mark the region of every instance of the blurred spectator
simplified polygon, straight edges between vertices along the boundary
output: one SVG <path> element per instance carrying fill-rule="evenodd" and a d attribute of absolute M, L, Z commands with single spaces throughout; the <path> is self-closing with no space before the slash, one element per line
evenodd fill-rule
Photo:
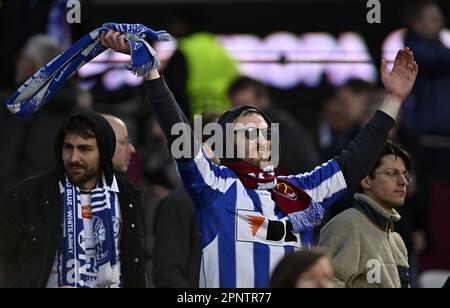
<path fill-rule="evenodd" d="M 26 178 L 40 173 L 52 167 L 55 163 L 53 144 L 58 129 L 66 118 L 77 110 L 79 92 L 73 80 L 65 83 L 48 104 L 26 121 L 18 120 L 3 107 L 0 111 L 0 137 L 5 146 L 3 151 L 6 159 L 2 159 L 0 169 L 0 192 L 12 185 Z M 57 42 L 52 38 L 42 34 L 38 34 L 28 39 L 20 55 L 17 65 L 15 79 L 15 83 L 19 85 L 25 81 L 39 69 L 58 55 L 61 51 Z M 86 94 L 83 101 L 86 105 Z"/>
<path fill-rule="evenodd" d="M 324 109 L 324 118 L 320 128 L 319 141 L 322 160 L 328 160 L 333 158 L 337 155 L 350 143 L 360 130 L 363 125 L 373 116 L 366 113 L 369 106 L 369 98 L 375 87 L 366 81 L 358 79 L 351 79 L 336 91 L 335 95 L 331 99 L 326 102 Z M 372 111 L 375 112 L 377 108 Z"/>
<path fill-rule="evenodd" d="M 147 275 L 152 277 L 151 286 L 158 286 L 156 279 L 158 279 L 155 275 L 155 264 L 154 245 L 155 244 L 154 231 L 155 212 L 158 204 L 171 193 L 172 190 L 182 187 L 175 165 L 166 146 L 165 138 L 158 124 L 151 116 L 144 124 L 143 130 L 151 133 L 146 135 L 145 138 L 143 152 L 139 154 L 143 158 L 142 167 L 139 171 L 142 182 L 142 189 L 145 202 L 144 212 L 145 216 L 145 235 L 147 239 L 147 244 L 146 251 L 148 248 L 152 256 L 152 262 L 148 262 L 146 266 Z"/>
<path fill-rule="evenodd" d="M 133 145 L 130 137 L 128 133 L 128 129 L 126 124 L 120 118 L 106 114 L 102 114 L 106 119 L 113 129 L 116 136 L 116 149 L 113 158 L 113 164 L 116 171 L 126 175 L 131 160 L 136 151 Z"/>
<path fill-rule="evenodd" d="M 416 163 L 421 199 L 428 209 L 428 215 L 423 216 L 429 218 L 428 224 L 433 246 L 431 251 L 421 259 L 421 270 L 438 269 L 450 269 L 450 246 L 447 239 L 441 235 L 450 233 L 450 226 L 447 221 L 450 216 L 450 166 L 447 161 L 450 156 L 450 106 L 449 102 L 450 92 L 450 49 L 444 46 L 440 38 L 441 33 L 445 25 L 445 18 L 442 10 L 435 1 L 427 0 L 420 1 L 408 1 L 406 5 L 406 14 L 405 22 L 409 30 L 404 43 L 414 51 L 416 60 L 420 67 L 420 71 L 415 86 L 411 95 L 404 105 L 402 121 L 402 135 L 405 145 L 412 149 Z"/>
<path fill-rule="evenodd" d="M 214 34 L 204 32 L 203 25 L 203 15 L 197 10 L 188 8 L 177 14 L 169 30 L 178 39 L 178 47 L 163 73 L 167 82 L 171 87 L 173 93 L 179 105 L 188 118 L 194 115 L 206 112 L 214 112 L 221 113 L 229 109 L 230 105 L 226 92 L 232 81 L 237 78 L 239 74 L 237 65 L 219 42 Z"/>
<path fill-rule="evenodd" d="M 153 274 L 155 286 L 159 288 L 199 288 L 199 277 L 201 253 L 200 242 L 197 226 L 195 221 L 193 204 L 188 195 L 185 191 L 180 189 L 171 193 L 159 203 L 155 211 L 154 226 L 154 244 L 153 257 L 154 261 Z"/>
<path fill-rule="evenodd" d="M 201 252 L 200 239 L 194 214 L 194 207 L 192 202 L 185 190 L 182 188 L 174 191 L 160 202 L 155 210 L 154 229 L 155 234 L 154 251 L 154 279 L 156 287 L 187 288 L 199 288 L 199 281 Z M 202 115 L 202 130 L 207 124 L 218 122 L 219 114 L 208 113 Z M 210 136 L 204 134 L 201 139 L 205 143 Z M 206 152 L 210 153 L 208 145 L 204 145 Z"/>
<path fill-rule="evenodd" d="M 126 175 L 132 158 L 136 152 L 129 136 L 127 126 L 123 120 L 115 116 L 107 114 L 101 114 L 108 122 L 111 126 L 116 136 L 116 145 L 114 155 L 112 159 L 113 166 L 115 171 L 123 175 Z M 151 237 L 147 235 L 147 226 L 144 226 L 145 228 L 144 232 L 146 232 L 145 236 L 146 240 L 145 246 L 146 260 L 147 287 L 154 287 L 152 274 L 153 266 L 152 249 L 153 245 Z M 144 215 L 144 220 L 148 209 L 148 204 L 147 205 L 144 199 L 144 205 L 143 209 Z"/>
<path fill-rule="evenodd" d="M 36 34 L 27 40 L 24 47 L 21 52 L 18 61 L 16 65 L 15 84 L 20 85 L 24 82 L 38 70 L 62 52 L 62 49 L 56 40 L 47 35 L 41 34 Z"/>
<path fill-rule="evenodd" d="M 303 173 L 311 170 L 321 162 L 320 158 L 316 148 L 307 132 L 296 119 L 284 110 L 279 108 L 273 103 L 268 90 L 265 85 L 258 81 L 247 77 L 241 77 L 233 83 L 228 91 L 231 102 L 234 107 L 245 105 L 251 105 L 261 109 L 272 119 L 273 123 L 279 123 L 280 127 L 280 139 L 285 142 L 281 142 L 281 150 L 280 165 L 278 170 L 281 175 Z"/>
<path fill-rule="evenodd" d="M 48 14 L 53 1 L 19 0 L 14 1 L 1 1 L 0 10 L 0 50 L 4 51 L 0 59 L 1 74 L 0 77 L 0 88 L 5 88 L 10 92 L 14 86 L 14 67 L 19 55 L 22 47 L 28 38 L 37 33 L 42 33 L 46 32 L 48 20 Z"/>
<path fill-rule="evenodd" d="M 305 250 L 292 253 L 285 256 L 276 267 L 272 275 L 269 287 L 272 288 L 334 288 L 333 277 L 333 269 L 331 265 L 329 257 L 323 252 L 319 250 L 313 250 L 309 251 Z"/>
<path fill-rule="evenodd" d="M 345 211 L 334 218 L 320 231 L 320 244 L 332 257 L 332 262 L 336 275 L 336 284 L 340 287 L 394 288 L 405 287 L 410 287 L 408 257 L 405 245 L 399 234 L 394 231 L 394 223 L 400 220 L 400 216 L 395 209 L 403 206 L 406 195 L 406 189 L 411 179 L 409 173 L 411 166 L 410 155 L 398 146 L 388 140 L 370 174 L 362 181 L 359 193 L 355 195 L 354 207 Z"/>
<path fill-rule="evenodd" d="M 319 129 L 319 143 L 321 159 L 325 161 L 332 159 L 348 146 L 348 145 L 356 136 L 360 130 L 370 119 L 375 113 L 386 95 L 385 91 L 375 88 L 375 86 L 363 80 L 357 79 L 350 79 L 344 85 L 337 89 L 335 93 L 331 98 L 327 100 L 323 109 L 323 117 Z M 328 209 L 324 220 L 322 226 L 324 225 L 334 217 L 345 210 L 349 209 L 353 203 L 353 195 L 350 193 L 346 193 L 343 198 L 336 202 L 333 206 Z M 318 231 L 314 237 L 318 238 Z"/>
<path fill-rule="evenodd" d="M 423 0 L 421 1 L 408 1 L 407 6 L 406 20 L 409 31 L 405 39 L 405 44 L 411 48 L 415 54 L 415 58 L 420 67 L 421 72 L 417 79 L 417 82 L 411 96 L 412 114 L 409 124 L 415 125 L 412 128 L 421 134 L 442 134 L 446 136 L 450 136 L 450 124 L 448 120 L 450 117 L 450 106 L 448 103 L 448 98 L 450 94 L 450 49 L 444 46 L 440 39 L 440 35 L 445 25 L 445 18 L 442 11 L 435 1 L 429 0 Z"/>
<path fill-rule="evenodd" d="M 179 177 L 178 172 L 168 149 L 167 149 L 165 137 L 157 121 L 152 117 L 147 120 L 147 130 L 151 132 L 151 134 L 147 134 L 145 142 L 145 161 L 143 171 L 141 170 L 143 176 L 147 183 L 151 185 L 155 184 L 166 187 L 170 190 L 177 188 L 182 188 L 181 180 Z M 160 174 L 159 179 L 155 179 L 154 174 Z M 164 196 L 158 197 L 157 203 Z"/>

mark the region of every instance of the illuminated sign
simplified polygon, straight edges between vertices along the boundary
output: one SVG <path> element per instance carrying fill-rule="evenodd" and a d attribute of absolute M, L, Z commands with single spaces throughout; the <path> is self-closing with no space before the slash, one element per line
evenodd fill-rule
<path fill-rule="evenodd" d="M 355 33 L 343 33 L 337 39 L 328 33 L 309 33 L 299 37 L 293 34 L 285 32 L 279 32 L 270 35 L 263 39 L 253 36 L 221 36 L 220 40 L 229 52 L 240 64 L 240 69 L 243 74 L 260 80 L 275 87 L 282 88 L 290 88 L 302 84 L 313 87 L 320 83 L 324 74 L 331 84 L 340 85 L 350 78 L 360 78 L 370 81 L 377 81 L 377 72 L 364 41 L 362 37 Z"/>
<path fill-rule="evenodd" d="M 236 61 L 242 74 L 259 80 L 272 86 L 283 89 L 287 89 L 300 85 L 312 87 L 318 86 L 325 77 L 330 84 L 337 86 L 341 85 L 351 78 L 358 78 L 375 83 L 378 79 L 378 64 L 374 63 L 362 36 L 354 32 L 346 32 L 336 37 L 327 33 L 308 33 L 300 36 L 287 32 L 276 32 L 264 38 L 249 34 L 229 35 L 218 35 L 218 40 Z M 109 50 L 81 68 L 79 72 L 80 77 L 84 79 L 93 75 L 102 74 L 102 81 L 105 88 L 109 90 L 116 90 L 124 85 L 137 86 L 143 81 L 122 68 L 129 62 L 129 56 L 113 52 Z M 381 49 L 382 55 L 388 62 L 393 61 L 398 50 L 404 47 L 404 38 L 405 30 L 397 30 L 388 35 Z M 159 53 L 162 63 L 167 63 L 177 46 L 176 41 L 155 44 L 155 48 Z M 440 36 L 445 45 L 450 47 L 450 30 L 444 30 Z"/>

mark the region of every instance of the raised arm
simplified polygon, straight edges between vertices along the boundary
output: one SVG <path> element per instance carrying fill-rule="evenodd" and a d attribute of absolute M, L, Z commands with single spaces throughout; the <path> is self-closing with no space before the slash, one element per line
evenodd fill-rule
<path fill-rule="evenodd" d="M 386 62 L 383 58 L 381 65 L 381 78 L 384 85 L 389 94 L 388 96 L 379 109 L 395 120 L 398 115 L 402 103 L 411 92 L 418 74 L 418 66 L 414 58 L 413 52 L 408 48 L 399 50 L 395 59 L 392 71 L 389 73 Z"/>
<path fill-rule="evenodd" d="M 157 70 L 153 70 L 147 75 L 145 83 L 146 99 L 167 139 L 169 150 L 176 160 L 178 162 L 186 163 L 193 159 L 198 153 L 200 149 L 200 143 L 196 141 L 193 133 L 188 121 L 165 82 L 164 78 L 160 76 Z M 172 151 L 172 146 L 177 138 L 181 138 L 180 140 L 184 146 L 189 146 L 189 150 L 185 152 L 177 154 Z"/>
<path fill-rule="evenodd" d="M 145 88 L 147 101 L 150 105 L 150 107 L 155 114 L 157 120 L 167 139 L 170 150 L 174 140 L 181 136 L 171 133 L 174 127 L 179 127 L 183 129 L 183 133 L 181 137 L 184 145 L 190 144 L 191 151 L 183 157 L 175 157 L 176 161 L 186 163 L 194 158 L 201 147 L 196 142 L 188 121 L 178 105 L 173 95 L 166 84 L 163 77 L 162 78 L 156 68 L 149 72 L 145 78 Z M 101 42 L 103 46 L 125 54 L 130 54 L 130 48 L 125 42 L 125 35 L 117 31 L 111 30 L 101 35 Z"/>
<path fill-rule="evenodd" d="M 382 59 L 381 70 L 381 77 L 384 85 L 389 94 L 386 98 L 377 112 L 366 126 L 361 131 L 348 147 L 335 159 L 338 161 L 346 181 L 348 190 L 353 191 L 358 187 L 362 179 L 370 172 L 378 157 L 387 139 L 389 131 L 395 126 L 395 121 L 398 115 L 402 103 L 410 93 L 414 85 L 418 72 L 418 65 L 414 60 L 414 56 L 411 49 L 407 48 L 399 51 L 396 57 L 392 72 L 388 73 L 386 61 Z"/>
<path fill-rule="evenodd" d="M 342 196 L 344 191 L 352 192 L 357 188 L 364 177 L 369 173 L 376 161 L 387 139 L 389 131 L 395 126 L 395 121 L 403 101 L 411 91 L 417 76 L 418 68 L 412 52 L 408 49 L 398 51 L 392 72 L 388 73 L 386 63 L 383 59 L 381 66 L 381 74 L 384 85 L 389 94 L 384 101 L 378 111 L 343 152 L 333 160 L 309 173 L 287 177 L 301 187 L 325 208 L 329 206 Z"/>
<path fill-rule="evenodd" d="M 154 113 L 157 120 L 167 139 L 170 153 L 174 157 L 178 164 L 178 170 L 185 186 L 188 192 L 196 205 L 206 207 L 218 196 L 224 193 L 233 185 L 236 180 L 236 176 L 228 169 L 215 164 L 202 153 L 201 148 L 201 143 L 196 141 L 193 133 L 188 121 L 178 105 L 173 95 L 163 79 L 156 69 L 149 72 L 145 79 L 145 86 L 147 102 Z M 101 36 L 101 43 L 106 47 L 111 48 L 118 52 L 129 53 L 129 48 L 124 41 L 125 36 L 119 32 L 113 31 L 109 31 Z M 178 147 L 181 143 L 183 147 Z M 184 150 L 186 146 L 189 150 Z"/>

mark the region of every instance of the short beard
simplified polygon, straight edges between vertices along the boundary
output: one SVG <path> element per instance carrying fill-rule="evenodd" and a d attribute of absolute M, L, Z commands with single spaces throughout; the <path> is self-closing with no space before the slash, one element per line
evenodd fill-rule
<path fill-rule="evenodd" d="M 67 172 L 67 174 L 71 183 L 78 187 L 79 187 L 90 180 L 95 177 L 99 174 L 99 170 L 97 169 L 88 169 L 84 175 L 80 178 L 76 180 Z"/>

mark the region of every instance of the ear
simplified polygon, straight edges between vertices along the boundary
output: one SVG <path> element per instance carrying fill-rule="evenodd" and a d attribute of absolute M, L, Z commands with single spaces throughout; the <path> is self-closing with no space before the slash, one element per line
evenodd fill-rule
<path fill-rule="evenodd" d="M 363 189 L 364 190 L 368 190 L 366 191 L 370 190 L 370 178 L 368 177 L 366 177 L 362 180 L 361 185 Z"/>

